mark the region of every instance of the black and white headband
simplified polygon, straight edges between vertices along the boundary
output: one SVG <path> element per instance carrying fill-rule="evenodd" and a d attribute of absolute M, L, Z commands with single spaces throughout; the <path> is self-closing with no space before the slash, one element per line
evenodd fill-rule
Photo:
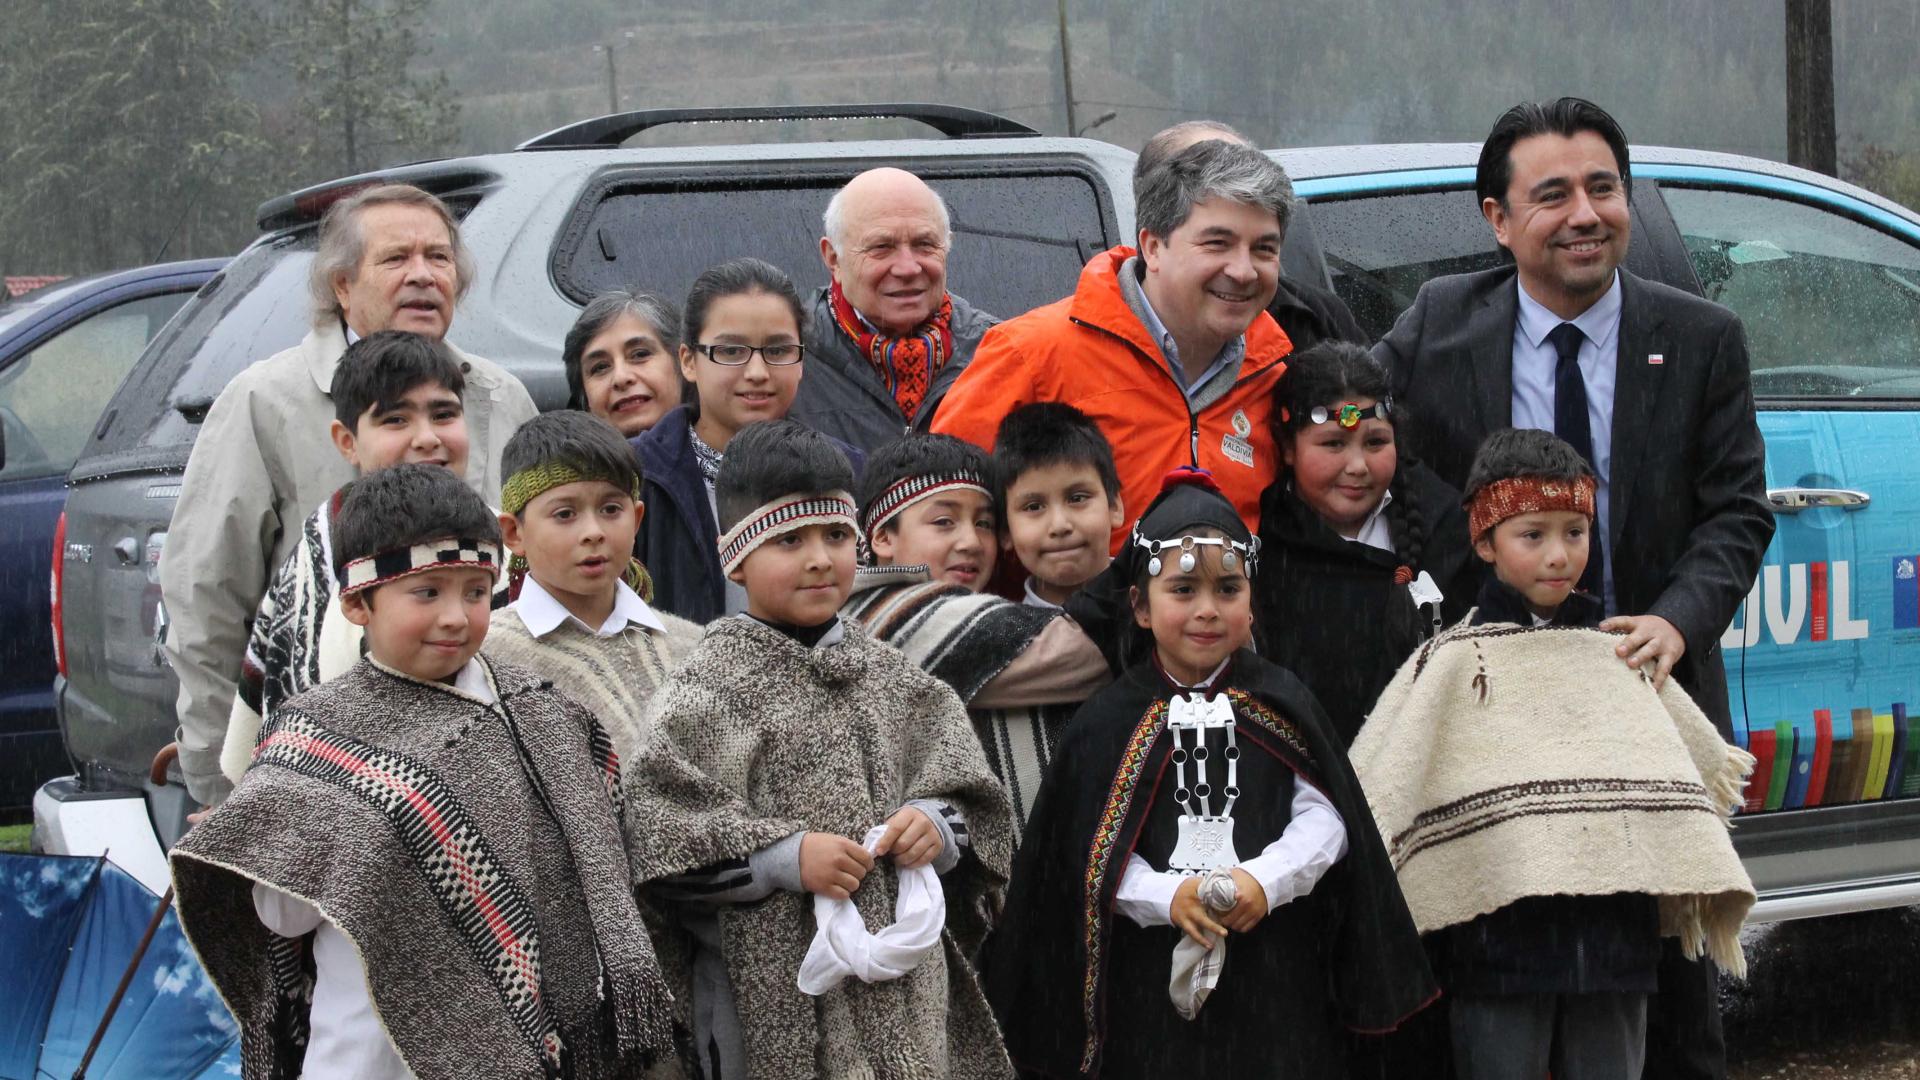
<path fill-rule="evenodd" d="M 345 596 L 376 587 L 401 577 L 446 568 L 470 567 L 486 569 L 497 578 L 502 565 L 501 548 L 497 542 L 473 539 L 448 537 L 402 548 L 393 549 L 350 561 L 343 569 L 338 594 Z"/>
<path fill-rule="evenodd" d="M 856 506 L 851 496 L 842 490 L 821 495 L 778 499 L 763 505 L 745 516 L 717 542 L 723 573 L 730 573 L 761 545 L 776 537 L 812 525 L 843 523 L 851 532 L 857 532 Z"/>
<path fill-rule="evenodd" d="M 894 484 L 875 500 L 868 510 L 863 533 L 868 543 L 884 526 L 911 506 L 945 492 L 959 490 L 973 491 L 990 500 L 993 496 L 983 477 L 975 470 L 958 470 L 951 472 L 922 474 L 908 477 Z"/>

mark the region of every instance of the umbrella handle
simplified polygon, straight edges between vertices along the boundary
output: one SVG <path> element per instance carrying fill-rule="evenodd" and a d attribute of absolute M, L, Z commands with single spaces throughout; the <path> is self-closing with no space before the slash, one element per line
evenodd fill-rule
<path fill-rule="evenodd" d="M 157 752 L 150 765 L 149 778 L 155 786 L 165 786 L 168 782 L 168 769 L 177 758 L 179 753 L 177 742 L 169 742 Z"/>
<path fill-rule="evenodd" d="M 130 960 L 99 1024 L 96 1029 L 71 1079 L 84 1080 L 87 1069 L 116 1013 L 133 978 L 171 904 L 174 892 L 170 885 L 160 900 Z"/>

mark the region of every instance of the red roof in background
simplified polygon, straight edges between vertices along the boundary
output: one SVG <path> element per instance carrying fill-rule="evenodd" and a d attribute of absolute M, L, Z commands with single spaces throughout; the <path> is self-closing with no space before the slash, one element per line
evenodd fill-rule
<path fill-rule="evenodd" d="M 68 275 L 34 275 L 30 276 L 5 276 L 4 281 L 7 299 L 14 298 L 32 290 L 64 280 Z"/>

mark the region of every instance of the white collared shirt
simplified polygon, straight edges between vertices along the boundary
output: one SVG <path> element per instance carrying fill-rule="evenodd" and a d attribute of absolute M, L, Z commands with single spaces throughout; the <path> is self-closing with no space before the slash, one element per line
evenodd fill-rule
<path fill-rule="evenodd" d="M 1391 489 L 1384 492 L 1380 501 L 1366 519 L 1354 537 L 1343 537 L 1350 542 L 1361 543 L 1392 554 L 1394 550 L 1389 523 L 1383 514 L 1393 498 Z"/>
<path fill-rule="evenodd" d="M 1056 604 L 1040 595 L 1035 589 L 1035 578 L 1030 574 L 1025 583 L 1024 589 L 1025 593 L 1023 602 L 1025 606 L 1057 611 L 1064 610 L 1062 605 Z"/>
<path fill-rule="evenodd" d="M 1512 352 L 1512 426 L 1555 432 L 1556 371 L 1559 355 L 1547 336 L 1562 322 L 1572 322 L 1584 335 L 1576 358 L 1586 387 L 1594 467 L 1597 481 L 1596 504 L 1599 536 L 1608 537 L 1612 418 L 1616 387 L 1618 345 L 1622 311 L 1622 292 L 1618 270 L 1610 287 L 1590 308 L 1572 320 L 1562 319 L 1516 285 L 1518 305 Z M 1607 615 L 1615 612 L 1611 545 L 1604 545 L 1602 601 Z"/>
<path fill-rule="evenodd" d="M 607 619 L 598 628 L 590 627 L 570 612 L 529 574 L 523 580 L 519 597 L 511 606 L 534 637 L 543 637 L 569 620 L 578 626 L 602 638 L 615 636 L 625 631 L 629 625 L 637 625 L 649 631 L 664 633 L 667 628 L 649 605 L 623 581 L 616 581 L 614 606 Z"/>

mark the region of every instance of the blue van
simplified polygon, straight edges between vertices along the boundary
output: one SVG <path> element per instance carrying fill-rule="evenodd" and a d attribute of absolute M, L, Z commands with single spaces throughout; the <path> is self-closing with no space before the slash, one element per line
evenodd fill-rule
<path fill-rule="evenodd" d="M 108 402 L 142 350 L 179 308 L 226 263 L 225 258 L 157 265 L 61 281 L 33 291 L 0 306 L 0 565 L 8 568 L 0 594 L 0 774 L 0 812 L 28 807 L 39 782 L 70 769 L 57 724 L 53 694 L 56 658 L 50 618 L 49 581 L 57 530 L 66 495 L 66 476 Z"/>
<path fill-rule="evenodd" d="M 1635 147 L 1630 271 L 1728 305 L 1746 324 L 1777 533 L 1747 601 L 1721 640 L 1736 738 L 1760 759 L 1734 839 L 1762 896 L 1750 919 L 1766 921 L 1920 902 L 1920 472 L 1908 455 L 1920 456 L 1920 214 L 1830 177 L 1749 157 L 1657 147 Z M 1430 277 L 1491 267 L 1503 259 L 1473 196 L 1477 143 L 1275 150 L 1306 205 L 1287 239 L 1287 273 L 1331 284 L 1372 337 L 1383 335 Z"/>

